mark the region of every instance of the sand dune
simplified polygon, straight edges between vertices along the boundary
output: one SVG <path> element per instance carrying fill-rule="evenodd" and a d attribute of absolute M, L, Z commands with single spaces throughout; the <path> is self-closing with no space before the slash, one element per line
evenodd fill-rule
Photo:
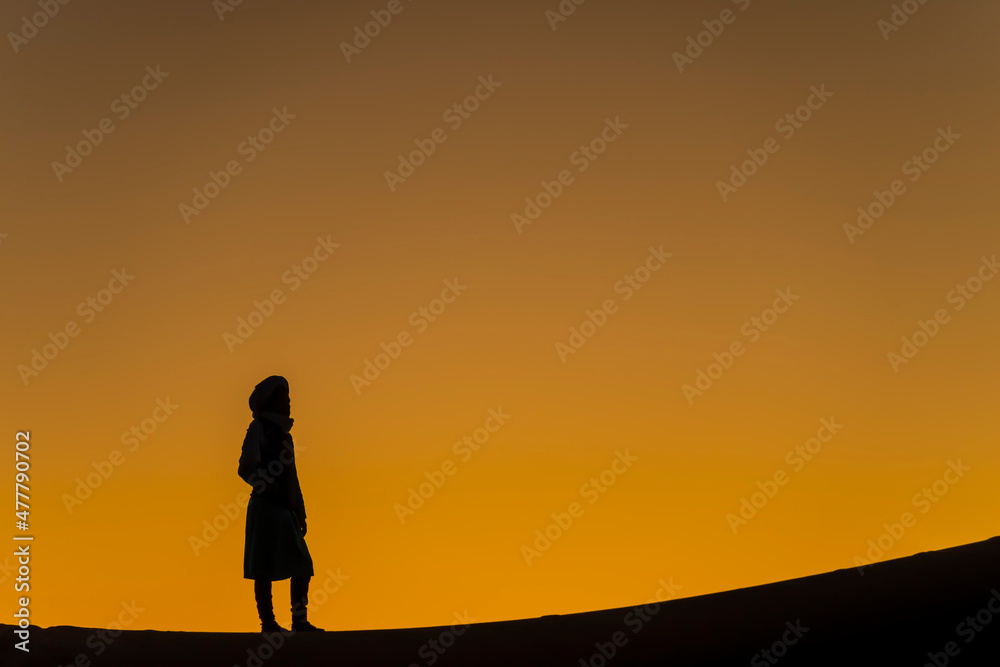
<path fill-rule="evenodd" d="M 259 633 L 219 633 L 126 631 L 89 664 L 105 667 L 148 667 L 173 665 L 269 667 L 292 665 L 513 666 L 742 665 L 967 665 L 1000 665 L 1000 537 L 987 541 L 880 563 L 865 569 L 863 576 L 854 568 L 777 583 L 666 602 L 660 605 L 462 626 L 300 634 L 273 640 L 273 647 Z M 80 653 L 94 657 L 86 642 L 95 629 L 65 626 L 33 628 L 30 655 L 14 649 L 13 625 L 0 626 L 2 665 L 70 666 Z"/>

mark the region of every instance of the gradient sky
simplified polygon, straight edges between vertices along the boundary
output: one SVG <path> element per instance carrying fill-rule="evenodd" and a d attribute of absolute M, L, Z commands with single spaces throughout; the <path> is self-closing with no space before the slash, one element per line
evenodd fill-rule
<path fill-rule="evenodd" d="M 587 2 L 552 29 L 549 2 L 402 1 L 402 11 L 348 63 L 341 44 L 388 3 L 246 1 L 220 18 L 211 1 L 91 1 L 66 4 L 32 37 L 0 58 L 2 343 L 0 357 L 6 436 L 32 431 L 33 622 L 107 627 L 126 601 L 144 608 L 130 628 L 250 632 L 257 627 L 251 584 L 242 578 L 244 510 L 196 553 L 190 540 L 249 488 L 235 474 L 254 384 L 271 373 L 288 377 L 317 590 L 336 571 L 350 578 L 310 615 L 327 630 L 446 624 L 460 611 L 486 621 L 623 606 L 643 602 L 671 577 L 686 597 L 849 567 L 906 511 L 916 520 L 879 560 L 976 541 L 997 534 L 996 423 L 1000 281 L 986 282 L 970 301 L 952 293 L 1000 251 L 996 186 L 1000 6 L 983 0 L 926 3 L 896 32 L 879 28 L 893 11 L 891 2 Z M 390 190 L 384 174 L 439 127 L 446 138 L 413 174 Z M 403 524 L 393 507 L 450 459 L 455 473 Z M 529 566 L 521 549 L 575 501 L 583 514 Z M 780 470 L 787 481 L 735 535 L 726 518 Z M 413 341 L 360 393 L 350 379 L 403 331 Z M 771 137 L 778 149 L 724 202 L 718 184 Z M 894 368 L 888 356 L 940 309 L 947 320 L 909 362 Z M 734 20 L 681 72 L 674 55 L 726 9 Z M 556 347 L 609 299 L 615 300 L 604 325 L 564 362 Z M 563 172 L 569 184 L 532 224 L 518 228 L 510 218 Z M 179 208 L 232 161 L 239 173 L 188 223 Z M 277 288 L 284 300 L 241 345 L 223 337 Z M 844 231 L 897 178 L 906 191 L 860 236 Z M 683 389 L 738 340 L 745 353 L 690 402 Z M 452 447 L 500 408 L 511 417 L 466 461 Z M 114 129 L 69 173 L 52 166 L 106 118 Z M 500 85 L 457 128 L 444 114 L 492 76 Z M 120 463 L 89 497 L 67 508 L 67 496 L 117 450 Z M 18 370 L 68 325 L 80 328 L 36 376 Z M 121 438 L 169 398 L 178 407 L 132 450 Z M 803 465 L 785 455 L 817 434 L 823 418 L 844 426 Z M 809 101 L 813 85 L 833 94 L 791 135 L 775 123 Z M 633 294 L 619 281 L 646 263 L 651 247 L 672 255 Z M 959 136 L 926 172 L 907 164 L 949 129 Z M 242 143 L 270 123 L 275 109 L 295 116 L 261 151 Z M 426 328 L 419 320 L 451 279 L 467 286 Z M 339 246 L 297 285 L 294 272 L 319 239 Z M 3 32 L 18 31 L 36 3 L 17 0 L 0 8 Z M 627 125 L 593 161 L 576 151 L 601 135 L 608 119 Z M 588 482 L 612 466 L 618 450 L 636 459 L 602 494 Z M 133 110 L 119 100 L 159 66 L 166 74 Z M 98 312 L 86 309 L 122 268 L 135 277 Z M 780 289 L 799 297 L 775 322 L 767 311 Z M 274 587 L 278 619 L 287 618 L 287 583 Z M 951 484 L 943 480 L 951 460 L 970 469 Z M 752 316 L 774 322 L 755 335 Z"/>

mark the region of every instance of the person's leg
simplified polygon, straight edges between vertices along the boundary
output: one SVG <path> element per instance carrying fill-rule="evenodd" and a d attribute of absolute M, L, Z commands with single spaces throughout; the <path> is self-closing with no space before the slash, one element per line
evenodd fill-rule
<path fill-rule="evenodd" d="M 292 610 L 292 631 L 318 631 L 321 630 L 308 622 L 307 617 L 308 591 L 310 577 L 291 577 L 290 586 Z"/>
<path fill-rule="evenodd" d="M 268 579 L 254 579 L 254 586 L 255 599 L 260 620 L 261 620 L 262 632 L 284 632 L 285 630 L 276 621 L 273 610 L 272 591 L 272 582 Z"/>

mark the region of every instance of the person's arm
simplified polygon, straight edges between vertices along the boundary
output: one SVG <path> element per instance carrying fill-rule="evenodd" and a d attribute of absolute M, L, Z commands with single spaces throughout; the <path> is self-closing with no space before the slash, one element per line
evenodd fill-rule
<path fill-rule="evenodd" d="M 249 426 L 242 446 L 241 455 L 239 460 L 238 473 L 241 478 L 249 484 L 253 483 L 252 478 L 260 462 L 261 454 L 260 431 L 259 426 L 255 420 Z"/>
<path fill-rule="evenodd" d="M 303 522 L 305 521 L 306 515 L 303 496 L 301 490 L 297 473 L 297 468 L 293 459 L 291 470 L 291 476 L 293 487 L 293 501 L 296 512 Z"/>
<path fill-rule="evenodd" d="M 238 470 L 239 476 L 247 483 L 254 487 L 255 491 L 262 492 L 268 484 L 268 478 L 263 472 L 261 460 L 265 436 L 261 424 L 255 420 L 249 425 L 243 444 Z"/>

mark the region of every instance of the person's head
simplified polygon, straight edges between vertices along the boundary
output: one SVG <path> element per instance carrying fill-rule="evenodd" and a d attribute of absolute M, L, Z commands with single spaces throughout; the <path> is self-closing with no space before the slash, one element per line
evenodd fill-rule
<path fill-rule="evenodd" d="M 276 386 L 265 401 L 265 410 L 271 412 L 284 416 L 290 416 L 290 403 L 289 388 L 286 382 Z"/>
<path fill-rule="evenodd" d="M 265 412 L 272 412 L 284 416 L 290 416 L 290 404 L 289 389 L 287 380 L 280 376 L 270 376 L 256 385 L 250 397 L 249 403 L 251 410 L 254 414 Z"/>

